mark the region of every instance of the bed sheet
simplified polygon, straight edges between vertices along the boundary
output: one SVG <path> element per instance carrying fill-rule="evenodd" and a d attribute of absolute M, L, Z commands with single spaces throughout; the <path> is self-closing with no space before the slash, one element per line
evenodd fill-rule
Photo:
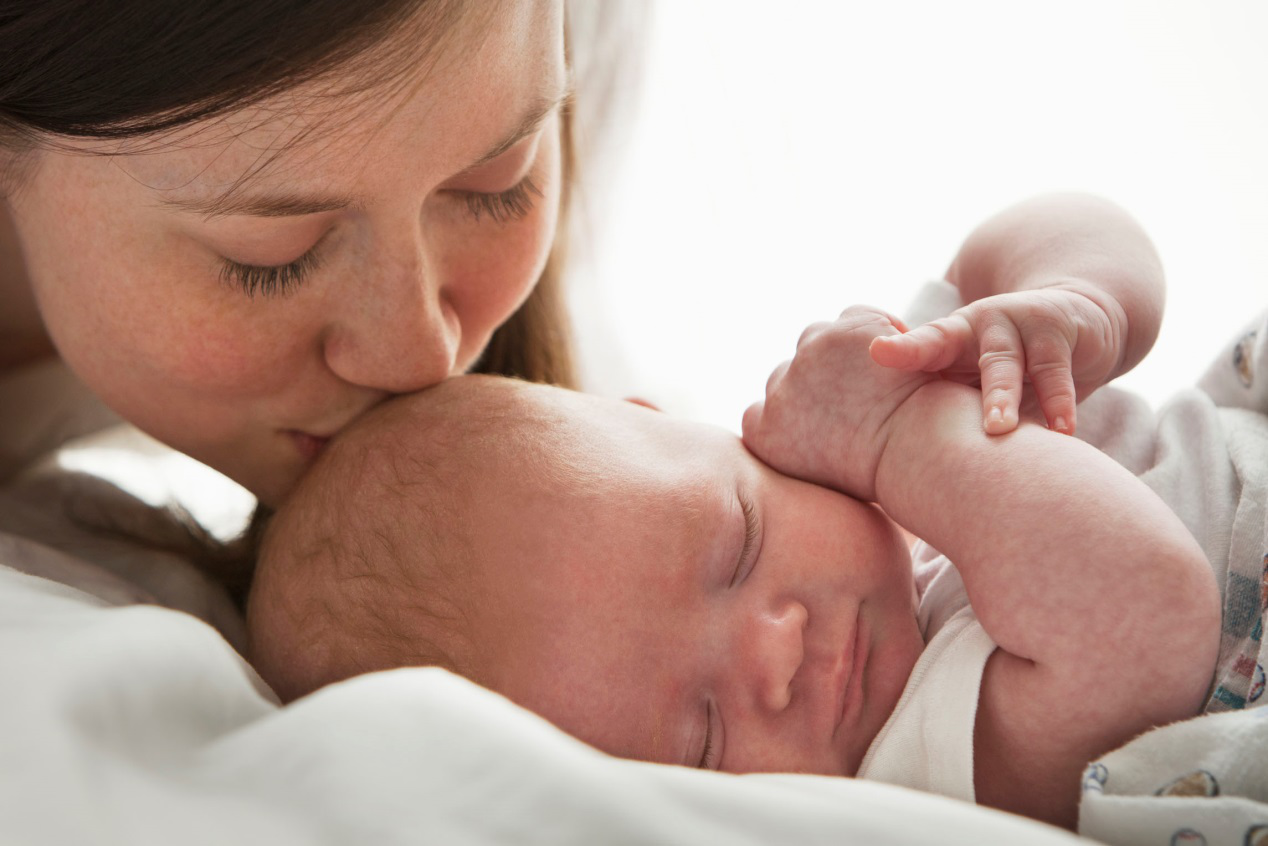
<path fill-rule="evenodd" d="M 335 685 L 284 708 L 217 631 L 189 614 L 129 601 L 126 591 L 98 584 L 102 596 L 0 565 L 0 826 L 0 842 L 8 844 L 270 844 L 719 843 L 1000 843 L 1067 844 L 1086 841 L 1050 827 L 948 799 L 875 783 L 797 775 L 734 776 L 619 760 L 600 754 L 491 692 L 438 669 L 409 669 L 369 675 Z M 10 535 L 0 547 L 0 560 L 34 571 L 61 553 Z"/>

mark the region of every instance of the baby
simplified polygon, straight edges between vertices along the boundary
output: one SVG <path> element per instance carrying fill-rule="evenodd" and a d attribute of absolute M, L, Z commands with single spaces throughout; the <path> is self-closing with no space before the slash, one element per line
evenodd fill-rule
<path fill-rule="evenodd" d="M 794 361 L 771 376 L 766 399 L 745 416 L 745 439 L 628 403 L 491 377 L 462 377 L 383 405 L 330 446 L 275 519 L 265 541 L 248 611 L 253 663 L 286 701 L 359 673 L 402 666 L 441 665 L 495 690 L 604 751 L 636 759 L 741 772 L 782 771 L 870 777 L 924 787 L 1073 828 L 1081 773 L 1088 762 L 1153 726 L 1195 715 L 1204 703 L 1219 645 L 1220 599 L 1207 559 L 1183 523 L 1150 488 L 1104 453 L 1071 436 L 1071 411 L 1053 428 L 985 401 L 981 390 L 919 369 L 929 363 L 918 335 L 884 312 L 855 307 L 804 334 Z M 937 549 L 917 574 L 899 525 Z"/>

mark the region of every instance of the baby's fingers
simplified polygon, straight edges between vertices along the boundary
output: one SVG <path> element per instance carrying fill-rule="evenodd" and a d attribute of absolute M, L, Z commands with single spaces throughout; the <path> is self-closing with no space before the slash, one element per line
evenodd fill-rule
<path fill-rule="evenodd" d="M 1001 316 L 981 328 L 979 366 L 981 378 L 984 429 L 989 434 L 1003 434 L 1013 431 L 1017 426 L 1025 371 L 1023 346 L 1019 333 L 1011 321 Z"/>
<path fill-rule="evenodd" d="M 761 445 L 760 440 L 764 434 L 763 427 L 765 422 L 766 400 L 771 398 L 781 385 L 791 365 L 791 359 L 783 362 L 774 369 L 768 378 L 765 390 L 766 398 L 758 401 L 749 406 L 745 411 L 742 418 L 742 438 L 749 447 L 758 451 Z"/>
<path fill-rule="evenodd" d="M 1076 393 L 1071 367 L 1071 351 L 1069 346 L 1056 338 L 1049 341 L 1035 341 L 1027 347 L 1027 370 L 1037 399 L 1044 414 L 1049 428 L 1064 434 L 1073 434 L 1075 429 Z"/>
<path fill-rule="evenodd" d="M 971 348 L 974 336 L 972 328 L 967 320 L 957 314 L 925 324 L 903 334 L 877 337 L 873 340 L 869 350 L 874 361 L 883 366 L 910 371 L 936 372 L 948 369 L 960 359 L 965 350 Z"/>

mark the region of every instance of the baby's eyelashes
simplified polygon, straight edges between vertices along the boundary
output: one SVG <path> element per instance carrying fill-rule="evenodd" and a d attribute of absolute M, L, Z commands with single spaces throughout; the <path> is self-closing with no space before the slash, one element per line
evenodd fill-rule
<path fill-rule="evenodd" d="M 704 735 L 697 764 L 697 768 L 709 770 L 720 770 L 723 747 L 723 738 L 721 714 L 716 702 L 711 698 L 706 701 L 705 714 Z"/>
<path fill-rule="evenodd" d="M 761 530 L 762 526 L 757 508 L 753 501 L 741 492 L 738 497 L 744 519 L 744 536 L 735 570 L 729 586 L 734 587 L 743 582 L 752 571 L 760 552 Z"/>

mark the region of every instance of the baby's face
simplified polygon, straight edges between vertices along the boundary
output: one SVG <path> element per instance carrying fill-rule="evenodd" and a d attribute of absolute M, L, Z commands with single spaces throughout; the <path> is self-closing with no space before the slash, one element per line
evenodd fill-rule
<path fill-rule="evenodd" d="M 471 560 L 481 562 L 472 577 L 483 604 L 470 615 L 476 679 L 601 749 L 623 757 L 743 772 L 780 770 L 852 776 L 869 744 L 892 710 L 923 645 L 915 618 L 911 567 L 907 548 L 896 528 L 879 510 L 829 490 L 779 475 L 753 458 L 734 435 L 626 403 L 559 392 L 564 422 L 552 432 L 553 445 L 537 464 L 527 458 L 517 473 L 485 472 L 475 484 Z"/>

